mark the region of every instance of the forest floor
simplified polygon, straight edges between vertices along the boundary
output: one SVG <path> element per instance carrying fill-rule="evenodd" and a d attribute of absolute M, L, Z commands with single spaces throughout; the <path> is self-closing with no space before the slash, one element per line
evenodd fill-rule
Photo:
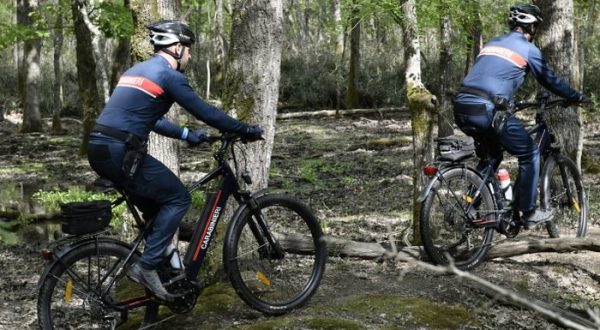
<path fill-rule="evenodd" d="M 169 319 L 159 326 L 164 329 L 379 329 L 554 329 L 560 327 L 534 312 L 513 306 L 491 298 L 471 283 L 449 275 L 439 275 L 411 263 L 331 257 L 319 290 L 305 307 L 281 317 L 266 317 L 244 305 L 227 284 L 217 285 L 204 291 L 194 312 Z M 401 112 L 382 116 L 286 120 L 278 122 L 272 161 L 271 186 L 289 191 L 312 207 L 328 235 L 360 241 L 388 244 L 406 241 L 404 230 L 410 223 L 412 144 L 408 114 Z M 591 252 L 571 253 L 542 253 L 488 261 L 474 270 L 474 274 L 532 300 L 539 300 L 584 316 L 587 308 L 600 308 L 600 254 Z M 0 210 L 15 208 L 13 198 L 6 192 L 13 189 L 26 195 L 29 189 L 64 189 L 76 185 L 89 185 L 95 178 L 85 159 L 76 156 L 80 140 L 77 122 L 68 120 L 66 135 L 33 134 L 17 134 L 15 124 L 10 121 L 0 122 L 0 185 Z M 46 233 L 33 226 L 19 231 L 18 241 L 0 237 L 0 329 L 37 329 L 36 302 L 36 284 L 43 266 L 38 250 L 45 245 Z M 209 166 L 209 148 L 190 149 L 183 147 L 182 179 L 189 183 Z M 584 180 L 589 198 L 590 236 L 599 238 L 600 175 L 585 171 Z M 600 127 L 587 123 L 585 156 L 592 163 L 600 163 Z M 506 164 L 514 175 L 515 160 L 507 155 Z"/>

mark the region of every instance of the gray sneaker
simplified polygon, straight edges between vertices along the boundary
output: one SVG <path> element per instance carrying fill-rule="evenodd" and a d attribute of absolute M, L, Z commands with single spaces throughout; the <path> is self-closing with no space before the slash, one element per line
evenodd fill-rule
<path fill-rule="evenodd" d="M 525 226 L 525 229 L 529 229 L 541 223 L 551 221 L 554 215 L 554 209 L 548 210 L 540 210 L 538 209 L 534 211 L 528 212 L 523 214 L 522 220 Z"/>
<path fill-rule="evenodd" d="M 160 279 L 156 270 L 149 270 L 142 268 L 139 263 L 135 263 L 127 272 L 127 276 L 133 281 L 145 287 L 149 290 L 158 298 L 165 301 L 169 302 L 173 302 L 177 296 L 170 293 L 165 289 Z"/>

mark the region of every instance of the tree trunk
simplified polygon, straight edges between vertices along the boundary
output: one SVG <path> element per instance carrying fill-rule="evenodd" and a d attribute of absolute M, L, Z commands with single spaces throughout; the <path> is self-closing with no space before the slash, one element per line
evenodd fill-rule
<path fill-rule="evenodd" d="M 344 30 L 342 22 L 341 0 L 333 0 L 334 11 L 335 33 L 335 54 L 340 58 L 344 51 Z"/>
<path fill-rule="evenodd" d="M 542 52 L 553 69 L 578 90 L 579 78 L 579 67 L 572 59 L 578 59 L 578 51 L 575 39 L 573 4 L 573 0 L 538 0 L 534 1 L 544 14 L 544 20 L 537 35 Z M 579 168 L 581 163 L 581 154 L 583 139 L 583 122 L 579 108 L 575 107 L 549 112 L 550 124 L 554 132 L 559 136 L 564 150 L 575 160 Z"/>
<path fill-rule="evenodd" d="M 453 134 L 453 125 L 454 121 L 452 107 L 452 100 L 454 93 L 453 85 L 454 81 L 452 74 L 453 57 L 452 46 L 452 24 L 450 18 L 446 16 L 440 19 L 440 34 L 441 50 L 439 63 L 440 71 L 440 78 L 439 82 L 440 90 L 440 112 L 438 116 L 438 137 L 445 137 Z"/>
<path fill-rule="evenodd" d="M 470 45 L 469 43 L 470 55 L 468 51 L 465 62 L 464 75 L 468 73 L 472 65 L 479 54 L 481 49 L 483 45 L 483 29 L 480 10 L 480 0 L 469 0 L 467 3 L 467 9 L 470 10 L 473 20 L 467 22 L 467 26 L 464 27 L 469 31 L 469 35 Z"/>
<path fill-rule="evenodd" d="M 224 22 L 223 11 L 223 0 L 216 0 L 215 3 L 214 34 L 214 50 L 215 56 L 214 60 L 216 65 L 216 69 L 213 76 L 215 83 L 221 84 L 223 80 L 225 63 L 227 56 L 226 50 L 227 48 L 225 40 Z"/>
<path fill-rule="evenodd" d="M 253 189 L 263 188 L 267 186 L 273 142 L 275 121 L 276 117 L 280 74 L 281 52 L 283 33 L 282 19 L 283 13 L 281 0 L 257 0 L 252 2 L 236 0 L 234 4 L 233 23 L 231 35 L 231 51 L 226 74 L 226 90 L 223 98 L 224 108 L 230 112 L 235 111 L 239 119 L 251 123 L 258 123 L 264 130 L 264 141 L 247 145 L 248 161 L 247 168 L 252 173 Z"/>
<path fill-rule="evenodd" d="M 344 43 L 345 39 L 344 34 L 344 26 L 342 22 L 341 0 L 333 0 L 334 9 L 334 13 L 335 31 L 335 45 L 336 67 L 335 71 L 336 87 L 336 99 L 335 110 L 340 109 L 342 101 L 342 92 L 344 60 L 345 47 Z"/>
<path fill-rule="evenodd" d="M 74 0 L 72 3 L 72 11 L 76 41 L 76 59 L 79 94 L 82 102 L 83 116 L 83 132 L 82 143 L 80 149 L 81 154 L 85 153 L 89 139 L 89 134 L 95 123 L 95 121 L 103 106 L 103 103 L 97 86 L 96 63 L 92 49 L 92 35 L 85 23 L 85 19 L 82 15 L 82 11 L 87 5 L 86 0 Z"/>
<path fill-rule="evenodd" d="M 55 28 L 53 38 L 54 53 L 53 57 L 54 69 L 53 102 L 53 108 L 52 131 L 54 133 L 60 133 L 62 130 L 61 120 L 60 116 L 63 104 L 63 83 L 61 58 L 62 54 L 62 49 L 64 37 L 63 32 L 63 13 L 60 11 L 56 13 Z"/>
<path fill-rule="evenodd" d="M 431 161 L 433 157 L 432 151 L 433 139 L 433 118 L 432 114 L 436 103 L 436 98 L 424 86 L 421 79 L 421 67 L 420 46 L 417 31 L 417 15 L 416 11 L 415 0 L 401 0 L 404 15 L 403 26 L 405 32 L 404 41 L 404 50 L 406 62 L 406 69 L 405 76 L 407 96 L 411 117 L 411 122 L 413 137 L 413 157 L 414 161 L 413 174 L 413 244 L 420 244 L 419 218 L 420 210 L 420 204 L 416 201 L 423 187 L 425 178 L 421 170 L 422 166 Z"/>
<path fill-rule="evenodd" d="M 283 33 L 283 5 L 281 0 L 259 0 L 253 1 L 235 0 L 233 10 L 229 57 L 227 63 L 223 104 L 224 110 L 232 114 L 237 114 L 238 119 L 251 123 L 258 123 L 264 130 L 263 136 L 265 140 L 243 146 L 243 152 L 247 155 L 245 163 L 240 164 L 240 171 L 246 170 L 251 174 L 252 184 L 248 189 L 252 191 L 267 187 L 271 156 L 274 138 L 280 74 L 281 52 Z M 223 243 L 224 226 L 219 226 L 219 234 L 215 241 L 220 242 L 215 246 L 219 246 Z M 228 208 L 224 217 L 231 214 L 232 209 Z M 215 257 L 210 258 L 214 261 L 218 254 L 214 253 Z"/>
<path fill-rule="evenodd" d="M 586 21 L 581 32 L 581 39 L 579 43 L 580 47 L 579 52 L 579 71 L 580 75 L 579 86 L 584 89 L 585 85 L 585 63 L 586 57 L 588 50 L 588 46 L 590 33 L 594 31 L 595 15 L 596 0 L 591 0 L 591 3 L 589 5 L 588 13 Z"/>
<path fill-rule="evenodd" d="M 111 66 L 109 81 L 109 94 L 112 94 L 112 92 L 116 86 L 120 77 L 125 70 L 131 65 L 131 59 L 130 55 L 131 47 L 130 37 L 129 36 L 125 37 L 119 38 L 118 44 L 113 56 L 113 60 Z M 124 5 L 126 8 L 130 8 L 130 0 L 124 0 Z"/>
<path fill-rule="evenodd" d="M 346 108 L 349 109 L 357 108 L 359 106 L 358 83 L 358 77 L 360 70 L 360 42 L 361 26 L 360 19 L 358 16 L 358 9 L 354 8 L 352 13 L 352 17 L 350 21 L 350 35 L 351 33 L 350 42 L 350 64 L 348 76 L 348 83 L 346 99 Z"/>
<path fill-rule="evenodd" d="M 40 64 L 42 40 L 39 38 L 25 40 L 21 69 L 22 67 L 22 81 L 21 98 L 23 109 L 23 123 L 21 129 L 22 132 L 40 132 L 43 130 L 40 110 L 40 98 L 39 94 L 41 85 L 41 69 Z M 19 0 L 18 3 L 21 8 L 23 15 L 18 15 L 18 18 L 23 19 L 20 23 L 29 26 L 33 25 L 33 13 L 39 8 L 40 0 Z"/>

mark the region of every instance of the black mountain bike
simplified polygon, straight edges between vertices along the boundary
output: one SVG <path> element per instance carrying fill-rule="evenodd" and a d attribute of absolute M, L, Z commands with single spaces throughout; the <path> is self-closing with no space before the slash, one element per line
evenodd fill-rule
<path fill-rule="evenodd" d="M 493 166 L 494 159 L 487 159 L 487 165 L 483 170 L 479 171 L 469 166 L 466 162 L 475 156 L 473 144 L 456 137 L 443 139 L 438 139 L 438 147 L 443 150 L 437 158 L 435 164 L 424 167 L 424 173 L 432 177 L 418 201 L 421 203 L 420 226 L 421 238 L 427 255 L 437 264 L 447 264 L 451 262 L 460 269 L 471 269 L 482 263 L 491 245 L 495 230 L 509 238 L 517 236 L 523 226 L 515 203 L 506 200 L 497 180 Z M 538 187 L 541 208 L 554 210 L 554 216 L 552 220 L 529 231 L 541 235 L 540 228 L 545 229 L 550 237 L 584 237 L 587 229 L 587 202 L 579 171 L 573 161 L 561 153 L 560 147 L 556 145 L 556 138 L 549 129 L 544 117 L 545 109 L 557 105 L 564 106 L 569 103 L 563 99 L 551 100 L 545 95 L 537 98 L 535 102 L 518 102 L 513 109 L 507 110 L 509 115 L 526 108 L 537 107 L 534 126 L 527 130 L 538 145 L 541 153 L 541 173 Z M 514 202 L 519 200 L 515 190 Z"/>
<path fill-rule="evenodd" d="M 167 305 L 175 315 L 190 311 L 194 307 L 203 287 L 197 276 L 229 197 L 233 195 L 239 205 L 228 225 L 224 245 L 223 262 L 229 278 L 238 295 L 250 306 L 266 314 L 276 315 L 285 313 L 304 304 L 316 292 L 325 268 L 327 253 L 320 224 L 307 206 L 285 194 L 271 194 L 265 190 L 254 193 L 242 190 L 238 183 L 234 144 L 240 140 L 240 136 L 225 134 L 207 138 L 208 142 L 222 141 L 214 156 L 219 166 L 191 186 L 190 190 L 195 190 L 218 178 L 220 183 L 217 189 L 209 194 L 201 216 L 194 225 L 194 231 L 183 261 L 184 269 L 172 269 L 169 255 L 158 271 L 167 290 L 178 297 L 173 303 L 167 303 L 156 299 L 143 287 L 127 278 L 126 271 L 140 256 L 139 248 L 151 225 L 151 220 L 145 223 L 123 190 L 119 198 L 112 202 L 113 207 L 125 202 L 141 231 L 131 244 L 105 235 L 109 232 L 105 227 L 95 232 L 68 236 L 56 242 L 42 254 L 48 261 L 39 282 L 38 311 L 39 326 L 43 329 L 94 329 L 114 328 L 126 323 L 149 328 L 156 324 L 160 305 Z M 232 154 L 236 171 L 228 163 L 225 156 Z M 251 183 L 248 173 L 241 175 L 244 182 Z"/>

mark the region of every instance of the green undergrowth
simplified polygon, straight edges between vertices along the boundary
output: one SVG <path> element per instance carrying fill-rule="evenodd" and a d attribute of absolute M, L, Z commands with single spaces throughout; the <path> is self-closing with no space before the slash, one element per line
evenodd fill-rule
<path fill-rule="evenodd" d="M 102 193 L 85 190 L 83 187 L 76 186 L 70 188 L 67 190 L 52 190 L 46 191 L 40 190 L 33 195 L 33 198 L 38 201 L 45 208 L 48 213 L 60 213 L 60 204 L 72 202 L 79 202 L 99 200 L 114 200 L 119 196 L 115 193 Z M 112 225 L 118 229 L 123 223 L 125 214 L 127 210 L 125 202 L 120 204 L 112 209 L 113 216 Z"/>

